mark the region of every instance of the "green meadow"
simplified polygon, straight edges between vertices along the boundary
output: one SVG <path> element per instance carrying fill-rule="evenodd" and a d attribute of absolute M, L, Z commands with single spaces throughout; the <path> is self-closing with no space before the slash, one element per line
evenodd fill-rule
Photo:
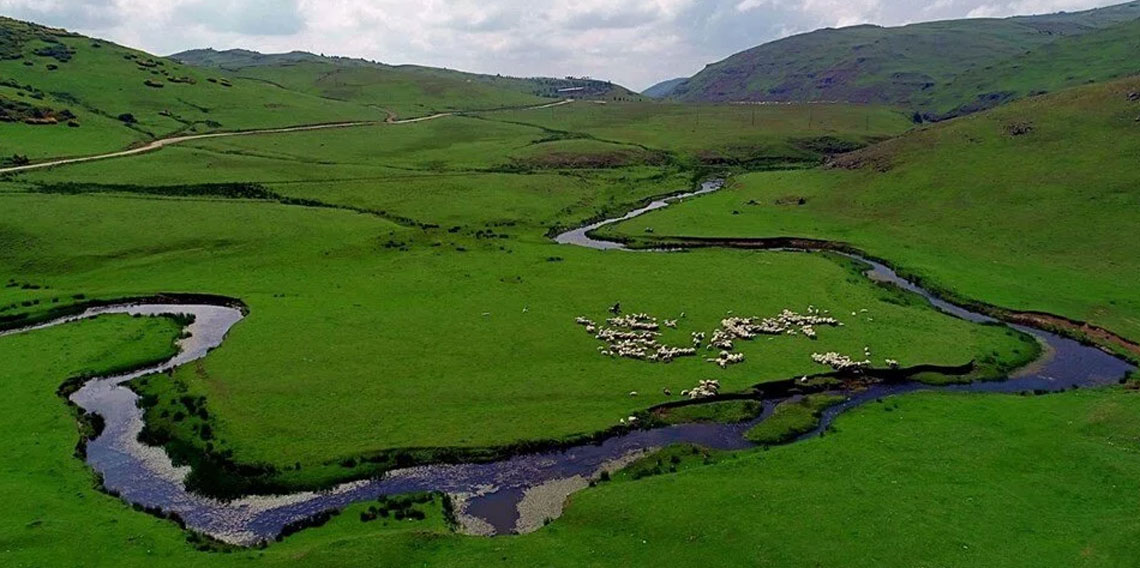
<path fill-rule="evenodd" d="M 249 80 L 231 79 L 220 73 L 194 68 L 110 43 L 78 36 L 34 32 L 14 46 L 3 45 L 24 55 L 19 60 L 0 60 L 0 99 L 18 100 L 60 112 L 65 108 L 75 116 L 76 128 L 64 124 L 36 125 L 0 121 L 0 156 L 19 154 L 34 159 L 108 152 L 158 137 L 217 130 L 236 130 L 355 120 L 383 120 L 385 112 L 355 103 L 332 100 Z M 32 54 L 35 50 L 56 44 L 72 51 L 65 61 Z M 5 42 L 22 37 L 18 27 L 4 38 Z M 0 19 L 4 30 L 15 29 L 11 20 Z M 129 113 L 131 120 L 119 118 Z"/>
<path fill-rule="evenodd" d="M 556 133 L 575 133 L 597 139 L 637 145 L 672 152 L 700 165 L 766 167 L 786 166 L 806 162 L 816 164 L 821 156 L 851 149 L 901 133 L 910 126 L 910 117 L 897 110 L 882 106 L 842 104 L 789 104 L 689 105 L 654 103 L 599 103 L 586 102 L 536 111 L 510 111 L 494 114 L 494 119 L 540 126 Z"/>
<path fill-rule="evenodd" d="M 708 377 L 720 378 L 728 390 L 827 370 L 809 360 L 814 351 L 858 352 L 870 345 L 877 357 L 953 366 L 975 361 L 1011 364 L 1036 354 L 1034 346 L 1000 328 L 972 325 L 939 314 L 914 297 L 870 284 L 846 265 L 817 254 L 714 251 L 653 255 L 593 251 L 545 243 L 538 234 L 488 238 L 444 229 L 406 229 L 368 214 L 255 202 L 92 195 L 3 194 L 3 264 L 40 290 L 4 287 L 0 300 L 10 314 L 27 301 L 70 300 L 74 294 L 110 299 L 160 292 L 202 292 L 240 298 L 250 306 L 250 316 L 232 331 L 224 346 L 204 361 L 177 371 L 174 379 L 207 399 L 217 436 L 212 445 L 232 449 L 239 461 L 283 466 L 301 462 L 304 471 L 285 474 L 288 482 L 315 483 L 355 472 L 325 465 L 388 448 L 497 446 L 520 440 L 560 438 L 609 428 L 629 413 L 669 400 L 662 389 L 679 392 Z M 683 323 L 664 340 L 684 345 L 691 331 L 711 331 L 728 312 L 774 315 L 786 307 L 803 311 L 809 304 L 834 309 L 846 326 L 822 331 L 817 342 L 801 337 L 762 339 L 741 346 L 747 363 L 722 370 L 698 357 L 661 364 L 605 358 L 596 353 L 601 344 L 573 323 L 580 314 L 601 320 L 614 300 L 633 310 L 674 317 L 685 311 Z M 167 424 L 154 423 L 194 440 L 192 421 Z M 409 398 L 432 402 L 409 406 Z"/>
<path fill-rule="evenodd" d="M 798 400 L 789 400 L 778 405 L 771 417 L 752 428 L 744 436 L 752 442 L 762 445 L 774 445 L 788 442 L 819 427 L 821 414 L 827 408 L 843 402 L 845 397 L 838 395 L 810 395 Z"/>
<path fill-rule="evenodd" d="M 258 66 L 238 68 L 231 73 L 238 78 L 282 87 L 292 91 L 333 100 L 372 104 L 402 116 L 420 116 L 439 112 L 546 104 L 552 100 L 507 88 L 445 76 L 436 76 L 430 73 L 418 73 L 399 68 L 380 68 L 369 66 L 338 66 L 325 63 L 311 62 L 293 64 L 286 66 Z"/>

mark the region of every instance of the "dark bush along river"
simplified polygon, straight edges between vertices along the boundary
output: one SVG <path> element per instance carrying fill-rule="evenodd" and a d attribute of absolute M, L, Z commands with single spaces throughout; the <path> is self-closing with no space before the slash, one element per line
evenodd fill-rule
<path fill-rule="evenodd" d="M 93 308 L 84 313 L 9 333 L 18 333 L 105 314 L 157 315 L 164 314 L 192 314 L 195 319 L 180 342 L 181 352 L 165 363 L 131 373 L 88 380 L 70 399 L 82 409 L 103 416 L 106 428 L 86 445 L 87 463 L 102 476 L 104 487 L 130 503 L 182 519 L 186 527 L 231 544 L 250 545 L 274 539 L 286 526 L 301 523 L 317 514 L 391 494 L 424 491 L 442 492 L 454 496 L 463 529 L 474 534 L 502 534 L 535 530 L 545 519 L 558 517 L 563 499 L 602 473 L 648 451 L 676 443 L 690 443 L 721 450 L 743 449 L 752 446 L 743 436 L 748 429 L 767 418 L 787 392 L 764 401 L 764 414 L 749 422 L 733 424 L 690 424 L 631 430 L 598 443 L 484 463 L 421 466 L 391 471 L 379 478 L 341 484 L 329 490 L 278 496 L 251 496 L 226 502 L 188 492 L 184 485 L 187 467 L 175 467 L 164 450 L 137 441 L 144 422 L 137 395 L 123 384 L 135 378 L 172 369 L 201 358 L 222 343 L 227 332 L 244 317 L 239 308 L 203 303 L 189 304 L 137 303 Z M 1099 349 L 1037 329 L 1013 326 L 1041 340 L 1047 347 L 1039 360 L 1002 382 L 981 382 L 935 387 L 907 380 L 885 381 L 848 394 L 848 400 L 825 411 L 819 429 L 803 437 L 817 436 L 841 412 L 881 397 L 922 390 L 994 392 L 1060 391 L 1075 387 L 1094 387 L 1116 383 L 1135 367 Z M 587 235 L 591 230 L 637 216 L 695 195 L 718 190 L 721 182 L 708 182 L 698 191 L 655 202 L 624 215 L 560 234 L 556 242 L 602 250 L 625 249 L 621 243 L 596 240 Z M 992 318 L 947 303 L 900 277 L 887 266 L 849 254 L 871 266 L 866 276 L 918 293 L 945 313 L 974 322 L 995 322 Z"/>

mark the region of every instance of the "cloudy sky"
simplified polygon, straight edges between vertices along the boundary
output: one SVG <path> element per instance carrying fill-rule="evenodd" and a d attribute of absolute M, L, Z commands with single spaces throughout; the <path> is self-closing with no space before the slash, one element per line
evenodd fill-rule
<path fill-rule="evenodd" d="M 609 79 L 639 90 L 666 78 L 691 75 L 709 63 L 757 44 L 820 27 L 869 23 L 895 25 L 935 19 L 1000 16 L 1084 9 L 1124 2 L 1120 0 L 771 0 L 57 0 L 0 0 L 0 14 L 66 28 L 163 55 L 190 48 L 207 47 L 222 49 L 241 47 L 265 52 L 299 50 L 360 57 L 391 63 L 415 63 L 481 72 L 517 75 L 585 75 Z"/>

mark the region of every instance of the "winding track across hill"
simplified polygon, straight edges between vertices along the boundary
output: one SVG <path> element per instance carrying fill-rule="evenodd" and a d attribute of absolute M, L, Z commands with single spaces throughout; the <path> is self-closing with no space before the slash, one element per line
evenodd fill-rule
<path fill-rule="evenodd" d="M 426 116 L 406 119 L 396 119 L 394 114 L 390 112 L 387 119 L 381 120 L 341 122 L 273 128 L 187 135 L 158 139 L 141 146 L 125 150 L 89 156 L 60 159 L 25 165 L 0 168 L 0 174 L 17 173 L 60 166 L 114 158 L 138 155 L 160 149 L 167 146 L 188 142 L 207 139 L 254 135 L 273 134 L 381 125 L 386 124 L 396 125 L 418 123 L 457 115 L 465 111 L 438 113 Z M 575 99 L 565 99 L 552 103 L 529 107 L 521 110 L 536 110 L 550 108 L 572 103 Z M 468 111 L 472 112 L 491 112 L 489 111 Z"/>

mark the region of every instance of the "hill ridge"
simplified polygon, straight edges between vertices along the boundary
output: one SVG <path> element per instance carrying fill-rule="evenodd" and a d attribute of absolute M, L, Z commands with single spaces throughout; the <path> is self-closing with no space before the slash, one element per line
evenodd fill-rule
<path fill-rule="evenodd" d="M 910 107 L 935 117 L 971 103 L 973 97 L 955 101 L 938 100 L 937 91 L 970 71 L 976 74 L 1062 39 L 1098 33 L 1140 20 L 1140 2 L 1134 1 L 1102 8 L 1040 15 L 931 21 L 891 27 L 864 24 L 840 28 L 826 28 L 783 38 L 750 48 L 713 63 L 675 88 L 671 96 L 685 102 L 723 102 L 762 101 L 769 102 L 840 101 L 860 103 L 882 103 Z M 1126 62 L 1118 62 L 1118 68 L 1131 71 Z"/>

